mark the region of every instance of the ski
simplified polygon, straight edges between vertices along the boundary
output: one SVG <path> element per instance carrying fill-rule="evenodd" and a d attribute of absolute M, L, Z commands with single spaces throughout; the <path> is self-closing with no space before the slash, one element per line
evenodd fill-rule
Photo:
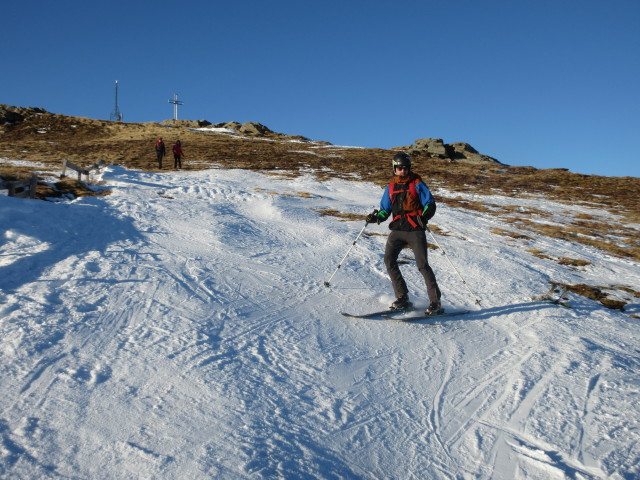
<path fill-rule="evenodd" d="M 396 320 L 397 321 L 407 322 L 411 321 L 431 319 L 435 319 L 445 317 L 458 316 L 470 313 L 470 310 L 463 310 L 459 311 L 444 312 L 439 314 L 429 315 L 422 314 L 412 315 L 405 317 L 398 316 L 394 315 L 381 315 L 383 318 Z"/>
<path fill-rule="evenodd" d="M 353 318 L 364 318 L 385 317 L 394 318 L 398 314 L 409 313 L 414 309 L 408 308 L 400 310 L 387 309 L 383 310 L 369 313 L 361 314 L 356 314 L 344 312 L 340 312 L 343 316 Z"/>

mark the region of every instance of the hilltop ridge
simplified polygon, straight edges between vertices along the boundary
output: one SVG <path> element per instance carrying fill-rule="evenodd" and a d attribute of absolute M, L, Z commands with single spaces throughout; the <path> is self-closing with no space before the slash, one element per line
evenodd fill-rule
<path fill-rule="evenodd" d="M 438 139 L 418 139 L 414 145 L 389 149 L 354 147 L 333 145 L 326 141 L 316 141 L 297 135 L 278 133 L 259 123 L 235 122 L 212 124 L 206 120 L 173 122 L 123 123 L 49 113 L 40 108 L 13 107 L 1 105 L 0 148 L 6 161 L 0 163 L 0 178 L 13 179 L 30 175 L 35 170 L 24 162 L 37 163 L 43 167 L 38 172 L 59 171 L 62 160 L 66 158 L 79 165 L 88 166 L 101 160 L 135 169 L 150 171 L 158 170 L 153 146 L 156 138 L 163 137 L 168 145 L 180 138 L 185 150 L 184 166 L 189 170 L 229 167 L 296 175 L 302 172 L 313 172 L 318 179 L 337 178 L 386 184 L 391 174 L 390 163 L 394 150 L 403 149 L 411 153 L 416 170 L 436 186 L 460 193 L 516 195 L 543 195 L 566 202 L 595 204 L 635 222 L 640 221 L 640 203 L 636 194 L 640 187 L 640 179 L 635 177 L 607 177 L 574 173 L 562 168 L 542 169 L 509 166 L 476 151 L 470 145 L 460 142 L 449 145 Z"/>
<path fill-rule="evenodd" d="M 276 132 L 261 123 L 232 121 L 213 124 L 206 120 L 165 120 L 161 122 L 126 123 L 54 114 L 40 108 L 29 108 L 0 105 L 0 144 L 4 145 L 4 152 L 14 151 L 11 146 L 19 148 L 19 157 L 33 161 L 46 162 L 62 156 L 76 162 L 92 162 L 103 160 L 145 170 L 153 169 L 155 162 L 152 147 L 156 137 L 166 137 L 170 141 L 180 138 L 186 149 L 188 144 L 192 157 L 191 168 L 198 168 L 213 163 L 224 162 L 234 155 L 241 166 L 251 165 L 255 168 L 272 168 L 274 156 L 280 163 L 278 168 L 297 168 L 306 163 L 305 154 L 311 148 L 325 147 L 348 152 L 332 156 L 357 160 L 364 155 L 375 161 L 390 150 L 404 149 L 416 158 L 431 158 L 456 163 L 472 163 L 480 166 L 504 165 L 494 158 L 481 154 L 467 143 L 444 144 L 441 139 L 418 139 L 414 145 L 387 150 L 375 148 L 349 148 L 335 146 L 325 140 L 311 140 L 303 136 Z M 256 139 L 270 141 L 275 148 L 257 149 L 255 142 L 249 143 L 251 154 L 238 141 Z M 383 160 L 388 166 L 388 157 Z"/>

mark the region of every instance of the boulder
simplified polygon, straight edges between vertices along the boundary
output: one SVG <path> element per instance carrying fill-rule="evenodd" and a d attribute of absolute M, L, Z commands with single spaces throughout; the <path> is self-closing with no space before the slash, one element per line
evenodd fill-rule
<path fill-rule="evenodd" d="M 252 136 L 259 136 L 257 137 L 263 136 L 269 133 L 274 133 L 270 129 L 260 123 L 246 122 L 240 126 L 238 130 L 241 134 Z"/>
<path fill-rule="evenodd" d="M 424 138 L 422 139 L 415 140 L 415 150 L 428 153 L 434 156 L 447 156 L 447 150 L 444 143 L 442 139 Z"/>
<path fill-rule="evenodd" d="M 474 154 L 479 154 L 479 152 L 469 144 L 467 143 L 461 142 L 458 142 L 450 144 L 453 148 L 454 152 L 464 155 L 471 153 Z"/>
<path fill-rule="evenodd" d="M 462 142 L 458 142 L 451 144 L 445 144 L 442 139 L 423 138 L 415 140 L 414 144 L 403 149 L 410 154 L 426 154 L 432 157 L 435 157 L 468 163 L 480 164 L 493 163 L 503 165 L 496 159 L 480 153 L 468 143 Z"/>

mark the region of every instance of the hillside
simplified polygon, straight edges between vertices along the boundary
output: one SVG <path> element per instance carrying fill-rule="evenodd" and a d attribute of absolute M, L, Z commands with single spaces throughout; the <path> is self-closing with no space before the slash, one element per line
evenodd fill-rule
<path fill-rule="evenodd" d="M 168 147 L 179 138 L 185 149 L 185 171 L 197 171 L 212 168 L 240 168 L 293 178 L 309 172 L 319 181 L 333 178 L 384 185 L 389 181 L 391 150 L 330 145 L 327 141 L 313 141 L 299 136 L 277 133 L 257 124 L 264 133 L 224 128 L 214 128 L 208 122 L 168 121 L 161 123 L 129 124 L 52 114 L 40 109 L 20 109 L 4 106 L 6 122 L 0 129 L 0 178 L 7 180 L 38 173 L 42 179 L 38 188 L 41 199 L 69 191 L 76 195 L 96 194 L 71 180 L 58 181 L 62 158 L 66 158 L 81 166 L 88 166 L 100 160 L 138 170 L 158 172 L 153 147 L 156 138 L 163 137 Z M 630 177 L 619 178 L 577 174 L 561 169 L 537 169 L 530 167 L 513 167 L 490 161 L 481 164 L 429 155 L 425 152 L 413 152 L 415 171 L 422 174 L 435 193 L 439 203 L 496 216 L 504 223 L 492 233 L 510 238 L 531 239 L 533 234 L 582 244 L 622 258 L 640 261 L 640 242 L 637 237 L 640 220 L 640 178 Z M 560 222 L 534 202 L 541 197 L 567 204 L 567 209 Z M 502 196 L 533 200 L 527 208 L 505 205 Z M 549 252 L 532 242 L 530 252 L 542 258 L 549 257 Z M 167 156 L 164 169 L 171 172 L 172 160 Z M 592 213 L 586 214 L 575 206 L 588 206 Z M 589 285 L 591 289 L 609 288 L 609 285 Z M 592 296 L 603 296 L 597 292 L 587 292 Z"/>
<path fill-rule="evenodd" d="M 509 167 L 489 161 L 484 165 L 414 154 L 416 168 L 430 185 L 440 207 L 430 225 L 430 257 L 448 311 L 470 309 L 469 315 L 414 321 L 344 318 L 339 311 L 365 312 L 387 307 L 393 298 L 382 260 L 387 225 L 369 225 L 327 288 L 325 284 L 379 198 L 389 175 L 391 151 L 339 146 L 263 130 L 262 136 L 220 126 L 140 124 L 117 124 L 28 110 L 23 117 L 1 126 L 0 178 L 38 173 L 40 201 L 0 196 L 0 398 L 0 478 L 180 478 L 268 479 L 272 478 L 493 480 L 602 479 L 623 480 L 640 477 L 639 349 L 640 280 L 637 178 L 587 177 L 564 171 Z M 185 170 L 156 169 L 152 146 L 156 136 L 185 142 Z M 59 178 L 61 157 L 86 166 L 103 159 L 113 164 L 95 174 L 90 184 Z M 426 306 L 424 287 L 409 250 L 401 258 L 411 297 L 420 310 Z"/>
<path fill-rule="evenodd" d="M 382 188 L 371 183 L 332 179 L 320 183 L 311 172 L 293 177 L 233 169 L 150 172 L 110 166 L 97 175 L 95 190 L 110 195 L 52 202 L 0 197 L 0 223 L 5 228 L 0 245 L 0 478 L 76 479 L 223 479 L 468 480 L 631 479 L 640 476 L 639 348 L 638 327 L 640 270 L 637 262 L 582 244 L 527 231 L 527 237 L 494 233 L 517 228 L 503 222 L 501 212 L 529 213 L 533 219 L 560 226 L 574 215 L 600 216 L 601 209 L 549 200 L 493 195 L 482 200 L 489 212 L 442 203 L 430 225 L 447 257 L 437 247 L 429 253 L 448 310 L 471 309 L 468 315 L 412 322 L 348 319 L 338 313 L 375 311 L 391 303 L 391 290 L 382 260 L 387 225 L 369 225 L 328 288 L 324 284 L 363 225 L 362 217 L 381 196 Z M 600 292 L 626 305 L 623 313 L 563 288 L 582 284 L 617 286 Z M 401 255 L 411 297 L 421 310 L 426 306 L 424 287 L 409 250 Z M 438 195 L 472 197 L 437 187 Z M 446 258 L 456 266 L 472 293 L 467 290 Z"/>
<path fill-rule="evenodd" d="M 153 171 L 157 168 L 152 147 L 156 138 L 163 137 L 169 146 L 179 138 L 185 147 L 186 169 L 197 170 L 217 166 L 244 168 L 258 171 L 283 170 L 295 172 L 313 170 L 319 178 L 334 177 L 370 181 L 381 185 L 388 181 L 391 152 L 386 150 L 371 148 L 347 148 L 320 141 L 311 141 L 299 136 L 269 132 L 262 136 L 222 133 L 218 131 L 196 130 L 197 122 L 174 122 L 132 124 L 65 116 L 34 109 L 25 111 L 23 120 L 6 123 L 0 128 L 0 150 L 6 158 L 40 163 L 57 169 L 64 157 L 80 165 L 89 165 L 101 160 L 135 169 Z M 640 186 L 640 179 L 633 177 L 607 177 L 577 174 L 561 169 L 536 169 L 532 167 L 515 167 L 489 162 L 484 165 L 434 157 L 424 153 L 413 153 L 416 168 L 432 181 L 447 189 L 479 194 L 533 195 L 544 194 L 558 200 L 574 203 L 601 204 L 636 222 L 640 219 L 640 201 L 635 194 Z M 27 174 L 29 167 L 10 167 L 0 163 L 0 176 Z"/>

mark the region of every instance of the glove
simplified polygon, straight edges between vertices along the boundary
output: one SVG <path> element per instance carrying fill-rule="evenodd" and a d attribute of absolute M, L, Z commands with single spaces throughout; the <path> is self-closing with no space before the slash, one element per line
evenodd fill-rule
<path fill-rule="evenodd" d="M 367 223 L 375 223 L 379 224 L 380 223 L 380 219 L 378 216 L 378 210 L 374 210 L 373 212 L 367 215 L 366 220 Z"/>
<path fill-rule="evenodd" d="M 425 226 L 427 225 L 429 220 L 435 215 L 436 211 L 436 205 L 435 201 L 427 205 L 421 216 L 422 221 Z"/>

